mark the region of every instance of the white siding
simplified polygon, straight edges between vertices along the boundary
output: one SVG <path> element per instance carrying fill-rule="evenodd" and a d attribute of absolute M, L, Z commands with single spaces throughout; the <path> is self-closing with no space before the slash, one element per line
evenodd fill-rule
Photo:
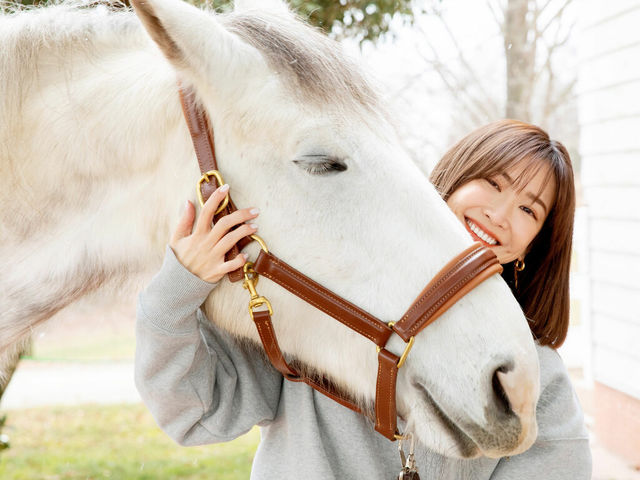
<path fill-rule="evenodd" d="M 640 27 L 640 0 L 619 0 L 612 2 L 590 0 L 583 3 L 580 45 L 580 65 L 578 95 L 583 194 L 587 209 L 588 291 L 587 305 L 591 328 L 592 368 L 594 379 L 640 399 Z"/>

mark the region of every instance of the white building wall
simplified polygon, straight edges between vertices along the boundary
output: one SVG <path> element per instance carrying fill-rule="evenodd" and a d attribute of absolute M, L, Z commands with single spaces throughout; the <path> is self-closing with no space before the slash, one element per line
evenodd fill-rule
<path fill-rule="evenodd" d="M 586 259 L 581 259 L 586 272 L 588 297 L 581 307 L 589 320 L 591 360 L 590 365 L 594 380 L 640 399 L 640 0 L 580 0 L 581 6 L 578 101 L 581 138 L 579 148 L 582 161 L 581 177 L 586 208 L 585 228 L 587 237 Z"/>

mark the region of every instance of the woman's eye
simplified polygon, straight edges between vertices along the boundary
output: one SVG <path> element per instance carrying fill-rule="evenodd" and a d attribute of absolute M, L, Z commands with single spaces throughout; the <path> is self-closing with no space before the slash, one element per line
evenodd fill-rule
<path fill-rule="evenodd" d="M 537 217 L 534 211 L 528 207 L 524 206 L 520 206 L 521 210 L 523 211 L 527 214 L 531 216 L 535 219 L 537 219 Z"/>
<path fill-rule="evenodd" d="M 498 191 L 499 191 L 500 193 L 501 189 L 498 183 L 491 179 L 492 178 L 487 178 L 486 181 L 493 187 Z"/>

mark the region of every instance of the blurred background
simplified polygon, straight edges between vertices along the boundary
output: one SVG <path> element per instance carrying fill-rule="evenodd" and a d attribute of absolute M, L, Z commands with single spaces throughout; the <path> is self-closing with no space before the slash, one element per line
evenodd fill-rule
<path fill-rule="evenodd" d="M 307 1 L 295 0 L 290 3 L 303 16 L 333 36 L 375 76 L 396 115 L 403 142 L 426 174 L 453 143 L 476 127 L 500 118 L 515 118 L 540 125 L 569 148 L 576 170 L 578 193 L 572 276 L 571 329 L 560 353 L 568 367 L 586 415 L 594 454 L 594 480 L 640 480 L 640 274 L 640 106 L 640 0 L 455 0 Z M 34 334 L 32 346 L 19 363 L 7 390 L 0 393 L 1 445 L 11 447 L 0 451 L 0 478 L 229 478 L 247 478 L 258 437 L 256 431 L 228 445 L 186 449 L 174 446 L 157 428 L 141 403 L 133 385 L 134 323 L 135 290 L 114 299 L 90 298 L 68 308 Z M 210 6 L 225 11 L 231 2 L 215 1 Z M 148 276 L 136 282 L 141 289 Z"/>

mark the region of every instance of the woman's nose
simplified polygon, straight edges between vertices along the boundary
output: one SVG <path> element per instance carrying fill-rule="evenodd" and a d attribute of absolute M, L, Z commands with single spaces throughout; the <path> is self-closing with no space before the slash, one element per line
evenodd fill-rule
<path fill-rule="evenodd" d="M 509 209 L 506 203 L 500 203 L 486 207 L 484 213 L 487 218 L 495 225 L 501 228 L 505 228 L 508 224 L 508 215 Z"/>

